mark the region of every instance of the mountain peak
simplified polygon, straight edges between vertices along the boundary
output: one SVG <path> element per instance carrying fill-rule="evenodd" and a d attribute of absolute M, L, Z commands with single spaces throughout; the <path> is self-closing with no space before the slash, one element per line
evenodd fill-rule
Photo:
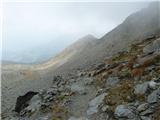
<path fill-rule="evenodd" d="M 81 40 L 91 40 L 98 39 L 96 37 L 90 34 L 89 34 L 81 38 L 79 39 Z"/>

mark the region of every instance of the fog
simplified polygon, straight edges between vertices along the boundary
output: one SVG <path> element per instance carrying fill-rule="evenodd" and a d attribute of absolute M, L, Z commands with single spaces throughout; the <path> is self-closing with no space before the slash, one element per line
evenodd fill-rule
<path fill-rule="evenodd" d="M 102 37 L 105 34 L 114 28 L 121 23 L 122 23 L 125 18 L 131 14 L 141 9 L 146 7 L 150 3 L 138 2 L 113 2 L 115 3 L 107 2 L 49 2 L 38 2 L 40 3 L 34 2 L 7 2 L 4 4 L 3 27 L 3 32 L 2 55 L 2 59 L 7 61 L 11 61 L 23 63 L 32 63 L 45 61 L 53 57 L 62 50 L 66 47 L 74 42 L 80 38 L 88 34 L 91 34 L 98 38 Z"/>

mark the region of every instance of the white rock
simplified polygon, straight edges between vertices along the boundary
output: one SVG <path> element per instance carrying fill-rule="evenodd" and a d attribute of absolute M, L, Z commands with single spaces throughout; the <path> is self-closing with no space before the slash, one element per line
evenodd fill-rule
<path fill-rule="evenodd" d="M 157 83 L 153 81 L 150 81 L 149 84 L 149 88 L 154 89 L 156 89 Z"/>

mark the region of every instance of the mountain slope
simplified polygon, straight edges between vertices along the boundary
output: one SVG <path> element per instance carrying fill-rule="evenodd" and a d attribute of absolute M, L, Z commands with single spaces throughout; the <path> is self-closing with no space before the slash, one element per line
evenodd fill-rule
<path fill-rule="evenodd" d="M 101 61 L 106 57 L 111 56 L 117 52 L 127 50 L 130 45 L 136 42 L 140 42 L 142 40 L 151 36 L 160 36 L 159 16 L 158 11 L 159 13 L 159 8 L 158 4 L 152 4 L 151 6 L 138 12 L 133 14 L 127 18 L 124 22 L 101 38 L 97 39 L 90 35 L 85 37 L 81 39 L 77 42 L 67 48 L 55 57 L 47 62 L 42 64 L 26 66 L 24 65 L 17 65 L 13 66 L 11 65 L 7 66 L 8 68 L 4 69 L 2 68 L 2 105 L 2 111 L 6 111 L 11 110 L 10 108 L 14 105 L 17 96 L 22 94 L 29 90 L 36 91 L 41 88 L 48 88 L 52 83 L 53 77 L 56 73 L 60 74 L 77 72 L 77 70 L 90 67 L 90 65 L 95 64 Z M 67 79 L 67 77 L 64 78 Z"/>
<path fill-rule="evenodd" d="M 42 69 L 49 69 L 53 70 L 57 73 L 62 73 L 67 71 L 69 72 L 70 70 L 74 71 L 78 69 L 82 69 L 90 67 L 90 65 L 95 64 L 97 64 L 94 62 L 99 62 L 103 61 L 106 57 L 109 57 L 116 53 L 121 51 L 125 51 L 129 48 L 126 48 L 133 43 L 140 41 L 138 40 L 143 40 L 151 36 L 160 35 L 160 14 L 159 16 L 160 8 L 160 2 L 156 2 L 151 4 L 148 7 L 141 10 L 127 17 L 125 21 L 114 29 L 99 39 L 96 38 L 91 35 L 88 35 L 80 39 L 76 42 L 69 46 L 61 52 L 56 56 L 48 61 L 41 64 L 39 64 L 33 67 L 33 68 Z"/>
<path fill-rule="evenodd" d="M 113 30 L 94 42 L 94 45 L 92 45 L 88 49 L 88 46 L 84 47 L 83 48 L 79 53 L 72 55 L 71 59 L 64 64 L 56 70 L 59 74 L 60 71 L 65 71 L 78 69 L 82 69 L 86 68 L 91 65 L 101 61 L 105 58 L 111 56 L 116 53 L 121 51 L 125 51 L 128 49 L 127 46 L 131 45 L 131 44 L 147 38 L 148 37 L 155 36 L 159 36 L 160 34 L 160 14 L 159 16 L 160 8 L 160 2 L 155 2 L 157 3 L 152 3 L 146 8 L 142 9 L 142 10 L 135 13 L 134 13 L 128 17 L 127 17 L 125 21 L 114 29 Z M 79 43 L 74 43 L 76 44 L 70 45 L 74 48 L 77 48 L 73 46 Z M 67 52 L 63 52 L 61 53 L 65 53 Z"/>

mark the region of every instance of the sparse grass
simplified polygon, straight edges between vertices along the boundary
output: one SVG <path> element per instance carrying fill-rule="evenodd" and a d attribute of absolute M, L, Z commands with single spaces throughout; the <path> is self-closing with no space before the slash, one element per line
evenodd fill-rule
<path fill-rule="evenodd" d="M 124 61 L 128 59 L 128 54 L 126 53 L 120 53 L 122 54 L 118 54 L 117 56 L 112 57 L 112 61 L 116 62 L 117 61 Z"/>
<path fill-rule="evenodd" d="M 140 95 L 135 95 L 135 99 L 141 102 L 144 102 L 145 100 L 146 99 L 144 94 L 138 94 Z"/>
<path fill-rule="evenodd" d="M 108 95 L 106 96 L 105 101 L 107 105 L 110 105 L 112 111 L 114 111 L 114 109 L 115 109 L 117 105 L 122 104 L 128 103 L 128 102 L 132 101 L 133 95 L 134 97 L 133 92 L 133 87 L 132 89 L 133 85 L 133 81 L 129 80 L 124 80 L 126 81 L 122 81 L 121 84 L 113 87 L 108 91 Z"/>
<path fill-rule="evenodd" d="M 61 102 L 62 101 L 66 99 L 70 96 L 74 95 L 76 93 L 74 92 L 68 92 L 64 94 L 59 94 L 61 95 L 57 96 L 57 101 Z"/>
<path fill-rule="evenodd" d="M 53 106 L 53 113 L 52 120 L 66 120 L 68 116 L 67 117 L 68 111 L 65 107 L 58 104 L 57 104 Z"/>
<path fill-rule="evenodd" d="M 102 76 L 103 75 L 98 75 L 97 74 L 96 79 L 94 83 L 96 87 L 104 87 L 106 85 L 104 83 L 105 81 Z"/>
<path fill-rule="evenodd" d="M 123 69 L 123 70 L 119 72 L 119 76 L 123 78 L 130 78 L 131 76 L 131 70 L 127 68 Z"/>
<path fill-rule="evenodd" d="M 155 120 L 160 120 L 160 105 L 156 107 L 155 106 L 155 110 L 152 116 L 152 119 Z"/>
<path fill-rule="evenodd" d="M 128 65 L 127 65 L 129 69 L 133 69 L 133 66 L 136 62 L 137 56 L 131 56 L 128 60 Z"/>
<path fill-rule="evenodd" d="M 59 101 L 63 101 L 66 97 L 65 95 L 61 95 L 57 97 L 58 102 Z"/>
<path fill-rule="evenodd" d="M 104 85 L 105 80 L 103 79 L 107 79 L 110 76 L 117 76 L 121 79 L 121 83 L 115 86 L 114 86 L 107 91 L 109 93 L 108 94 L 105 99 L 106 104 L 110 106 L 112 111 L 114 111 L 115 107 L 120 104 L 123 104 L 128 103 L 135 100 L 135 99 L 142 102 L 146 99 L 144 95 L 134 95 L 134 82 L 133 84 L 134 79 L 132 78 L 143 78 L 142 81 L 148 81 L 152 79 L 153 77 L 157 78 L 159 76 L 160 72 L 160 67 L 158 68 L 160 61 L 160 55 L 152 56 L 151 54 L 151 57 L 149 56 L 143 58 L 143 57 L 137 55 L 143 55 L 143 49 L 148 43 L 144 40 L 140 42 L 135 44 L 132 44 L 129 51 L 124 53 L 119 53 L 111 58 L 106 60 L 105 62 L 109 64 L 120 63 L 118 62 L 124 61 L 128 61 L 128 64 L 124 65 L 120 64 L 114 68 L 107 70 L 95 77 L 97 78 L 96 85 L 103 87 L 105 87 L 105 83 Z M 153 73 L 151 74 L 147 73 L 146 70 L 147 67 L 152 66 L 150 65 L 154 65 L 156 66 L 156 70 L 151 72 Z M 136 67 L 137 68 L 132 67 L 136 64 L 140 65 Z M 140 60 L 144 61 L 141 63 L 138 61 Z"/>

